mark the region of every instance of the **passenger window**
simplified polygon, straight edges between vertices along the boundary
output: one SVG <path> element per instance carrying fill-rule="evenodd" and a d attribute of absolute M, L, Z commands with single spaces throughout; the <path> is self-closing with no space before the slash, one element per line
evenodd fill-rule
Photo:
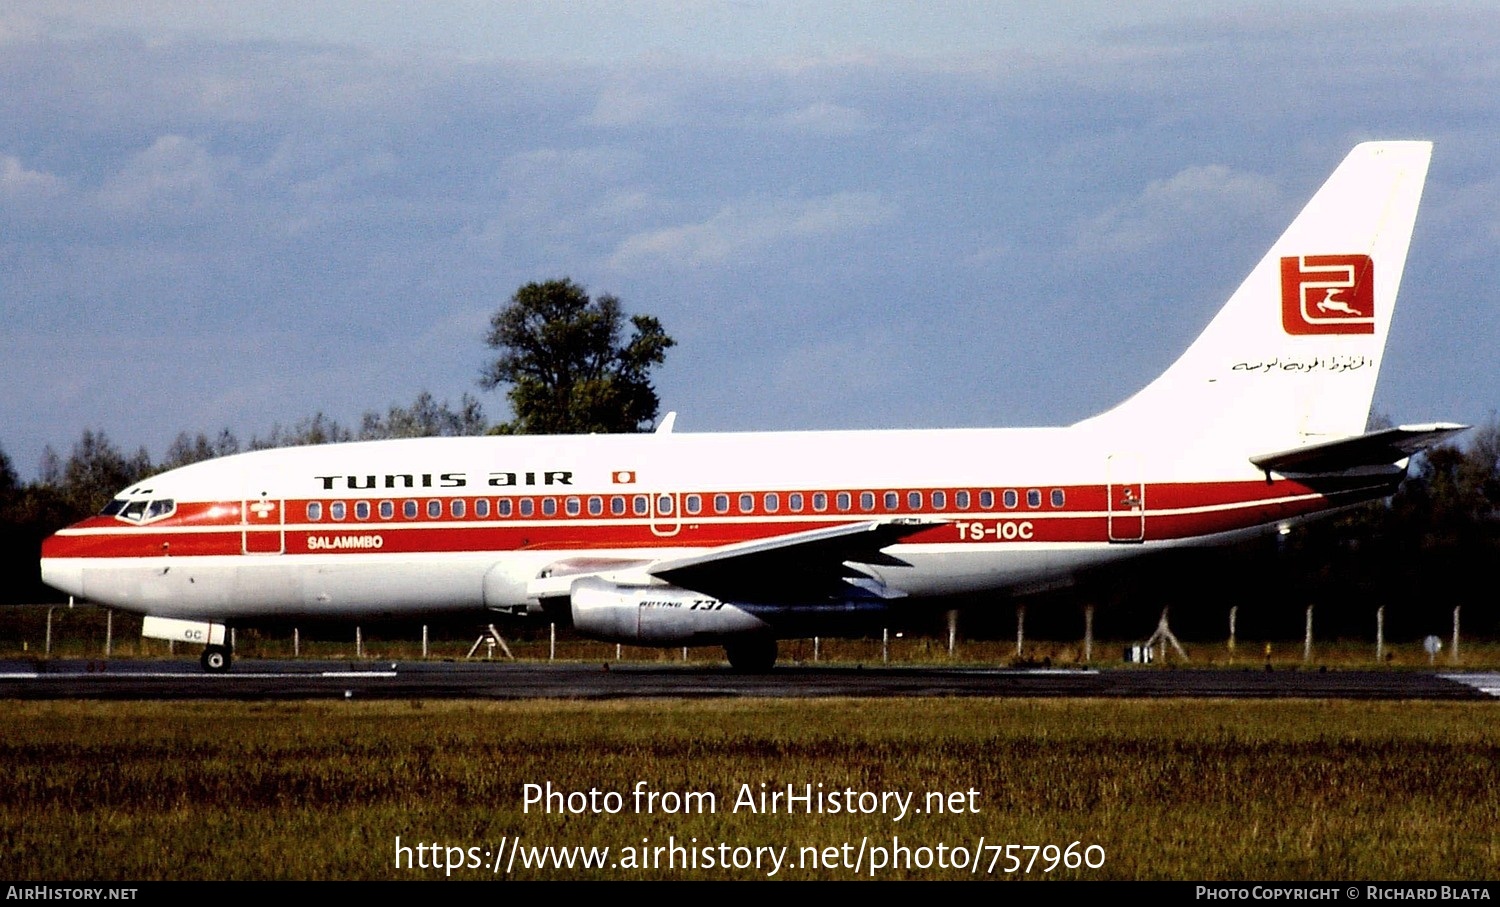
<path fill-rule="evenodd" d="M 523 498 L 519 500 L 518 511 L 520 516 L 525 517 L 531 517 L 534 512 L 534 501 L 530 498 Z"/>
<path fill-rule="evenodd" d="M 789 511 L 800 513 L 804 508 L 804 496 L 800 493 L 790 493 L 788 500 Z"/>
<path fill-rule="evenodd" d="M 670 495 L 659 495 L 656 500 L 658 516 L 671 516 L 674 512 L 674 501 Z"/>
<path fill-rule="evenodd" d="M 842 512 L 848 512 L 852 507 L 852 495 L 848 492 L 839 492 L 836 496 L 836 505 L 838 510 Z"/>
<path fill-rule="evenodd" d="M 1006 489 L 1003 494 L 1003 500 L 1004 506 L 1008 509 L 1013 509 L 1018 506 L 1019 500 L 1017 491 L 1013 489 Z"/>
<path fill-rule="evenodd" d="M 873 511 L 875 507 L 875 494 L 870 491 L 865 491 L 860 493 L 860 506 L 863 511 Z"/>
<path fill-rule="evenodd" d="M 369 501 L 360 501 L 355 504 L 355 516 L 357 520 L 364 521 L 370 519 L 371 509 Z"/>
<path fill-rule="evenodd" d="M 700 513 L 702 508 L 702 500 L 700 495 L 696 494 L 691 494 L 686 497 L 685 502 L 686 512 L 690 515 L 696 515 Z"/>
<path fill-rule="evenodd" d="M 1041 505 L 1041 493 L 1039 489 L 1029 489 L 1027 492 L 1027 506 L 1031 508 L 1039 508 Z"/>
<path fill-rule="evenodd" d="M 637 495 L 633 497 L 633 511 L 636 516 L 646 516 L 649 511 L 649 498 L 645 495 Z"/>
<path fill-rule="evenodd" d="M 581 500 L 575 496 L 569 496 L 565 501 L 565 510 L 568 516 L 575 517 L 581 515 Z"/>
<path fill-rule="evenodd" d="M 970 503 L 970 493 L 966 490 L 955 491 L 954 502 L 956 508 L 964 510 L 969 509 Z"/>
<path fill-rule="evenodd" d="M 428 500 L 427 507 L 427 516 L 431 519 L 439 519 L 442 515 L 442 502 L 436 499 Z"/>
<path fill-rule="evenodd" d="M 1065 493 L 1063 489 L 1053 489 L 1051 492 L 1051 505 L 1055 508 L 1061 508 L 1065 506 Z"/>
<path fill-rule="evenodd" d="M 320 521 L 322 518 L 322 506 L 320 502 L 310 502 L 307 506 L 307 519 L 310 521 Z"/>
<path fill-rule="evenodd" d="M 511 517 L 513 510 L 513 505 L 511 500 L 507 498 L 497 499 L 496 505 L 498 516 L 504 518 Z"/>
<path fill-rule="evenodd" d="M 395 510 L 393 501 L 386 500 L 379 503 L 379 513 L 381 518 L 385 520 L 393 519 Z"/>
<path fill-rule="evenodd" d="M 994 495 L 993 491 L 986 489 L 979 492 L 979 505 L 981 509 L 986 510 L 992 509 L 994 505 Z"/>
<path fill-rule="evenodd" d="M 450 513 L 452 517 L 459 519 L 463 518 L 466 514 L 466 503 L 464 499 L 453 499 L 450 503 Z"/>
<path fill-rule="evenodd" d="M 934 509 L 939 510 L 945 509 L 947 505 L 947 497 L 945 491 L 932 491 L 932 505 Z"/>
<path fill-rule="evenodd" d="M 626 512 L 626 501 L 624 496 L 611 496 L 610 503 L 610 511 L 613 516 L 623 516 Z"/>
<path fill-rule="evenodd" d="M 922 509 L 922 494 L 918 491 L 910 491 L 907 495 L 907 505 L 909 510 L 918 511 Z"/>
<path fill-rule="evenodd" d="M 555 516 L 557 512 L 557 502 L 555 498 L 551 497 L 546 497 L 542 499 L 542 514 L 545 516 Z"/>
<path fill-rule="evenodd" d="M 751 513 L 754 509 L 754 502 L 753 495 L 745 493 L 739 496 L 738 508 L 741 513 Z"/>
<path fill-rule="evenodd" d="M 714 509 L 716 513 L 721 514 L 727 513 L 729 509 L 729 496 L 726 494 L 716 494 L 714 498 Z"/>
<path fill-rule="evenodd" d="M 884 493 L 884 506 L 886 510 L 897 510 L 899 507 L 899 495 L 893 491 L 888 491 Z"/>
<path fill-rule="evenodd" d="M 763 497 L 763 505 L 765 513 L 776 513 L 779 509 L 779 496 L 775 493 L 766 493 Z"/>
<path fill-rule="evenodd" d="M 591 516 L 599 516 L 603 514 L 603 499 L 598 496 L 591 496 L 588 500 L 588 511 Z"/>
<path fill-rule="evenodd" d="M 407 500 L 403 502 L 403 514 L 406 519 L 416 519 L 418 516 L 418 503 L 414 500 Z"/>
<path fill-rule="evenodd" d="M 346 515 L 346 507 L 345 503 L 341 501 L 337 501 L 330 504 L 330 515 L 333 520 L 338 521 L 344 520 Z"/>
<path fill-rule="evenodd" d="M 813 509 L 817 512 L 821 512 L 826 511 L 828 504 L 827 494 L 822 492 L 816 492 L 812 497 Z"/>
<path fill-rule="evenodd" d="M 488 499 L 478 499 L 475 503 L 475 517 L 482 519 L 489 517 L 490 504 Z"/>

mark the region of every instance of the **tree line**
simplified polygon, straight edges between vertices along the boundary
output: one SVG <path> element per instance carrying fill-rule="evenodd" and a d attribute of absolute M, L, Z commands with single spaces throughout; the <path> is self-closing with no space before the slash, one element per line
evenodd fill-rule
<path fill-rule="evenodd" d="M 1434 634 L 1447 639 L 1454 607 L 1462 607 L 1465 635 L 1500 638 L 1500 610 L 1494 602 L 1494 566 L 1500 563 L 1500 422 L 1492 420 L 1459 443 L 1440 446 L 1414 458 L 1408 479 L 1395 496 L 1297 526 L 1288 536 L 1272 534 L 1235 546 L 1163 554 L 1079 578 L 1072 587 L 1028 598 L 1027 635 L 1034 638 L 1080 638 L 1082 605 L 1095 604 L 1099 638 L 1132 638 L 1148 634 L 1162 608 L 1169 608 L 1173 629 L 1184 638 L 1223 639 L 1229 608 L 1237 608 L 1239 636 L 1245 639 L 1300 638 L 1307 606 L 1315 605 L 1318 637 L 1371 638 L 1376 608 L 1385 606 L 1385 632 L 1392 641 Z M 40 541 L 55 530 L 96 512 L 116 493 L 153 473 L 211 457 L 271 446 L 365 439 L 484 433 L 490 429 L 477 402 L 465 395 L 456 407 L 422 392 L 412 404 L 365 416 L 356 428 L 318 414 L 242 444 L 231 432 L 180 434 L 157 463 L 143 450 L 127 455 L 99 431 L 85 431 L 66 458 L 52 456 L 37 481 L 21 482 L 9 458 L 0 450 L 0 560 L 10 581 L 0 588 L 0 602 L 58 601 L 58 593 L 41 585 L 38 568 Z M 974 606 L 963 620 L 965 634 L 1004 637 L 1014 633 L 1015 610 L 992 598 L 961 603 Z"/>

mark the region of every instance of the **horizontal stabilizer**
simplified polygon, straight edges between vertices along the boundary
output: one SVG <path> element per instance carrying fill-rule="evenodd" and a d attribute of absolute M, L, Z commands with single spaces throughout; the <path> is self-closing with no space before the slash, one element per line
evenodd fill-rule
<path fill-rule="evenodd" d="M 1252 457 L 1251 462 L 1262 470 L 1283 473 L 1329 473 L 1364 467 L 1393 464 L 1470 427 L 1453 423 L 1430 423 L 1389 428 L 1335 441 L 1318 443 L 1284 451 Z"/>

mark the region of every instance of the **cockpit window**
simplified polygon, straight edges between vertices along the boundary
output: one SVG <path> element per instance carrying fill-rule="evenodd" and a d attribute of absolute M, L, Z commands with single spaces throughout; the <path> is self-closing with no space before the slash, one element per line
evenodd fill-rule
<path fill-rule="evenodd" d="M 124 498 L 117 498 L 109 502 L 100 513 L 105 516 L 113 516 L 123 521 L 139 524 L 144 524 L 168 517 L 175 512 L 175 501 L 171 499 L 143 499 L 131 500 Z"/>

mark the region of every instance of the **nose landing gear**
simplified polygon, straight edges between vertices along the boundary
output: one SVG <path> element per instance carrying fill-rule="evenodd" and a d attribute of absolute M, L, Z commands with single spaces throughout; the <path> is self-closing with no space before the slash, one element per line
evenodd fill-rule
<path fill-rule="evenodd" d="M 228 646 L 216 645 L 210 645 L 205 647 L 200 659 L 200 664 L 205 671 L 211 673 L 224 673 L 229 671 L 232 661 L 232 651 Z"/>

